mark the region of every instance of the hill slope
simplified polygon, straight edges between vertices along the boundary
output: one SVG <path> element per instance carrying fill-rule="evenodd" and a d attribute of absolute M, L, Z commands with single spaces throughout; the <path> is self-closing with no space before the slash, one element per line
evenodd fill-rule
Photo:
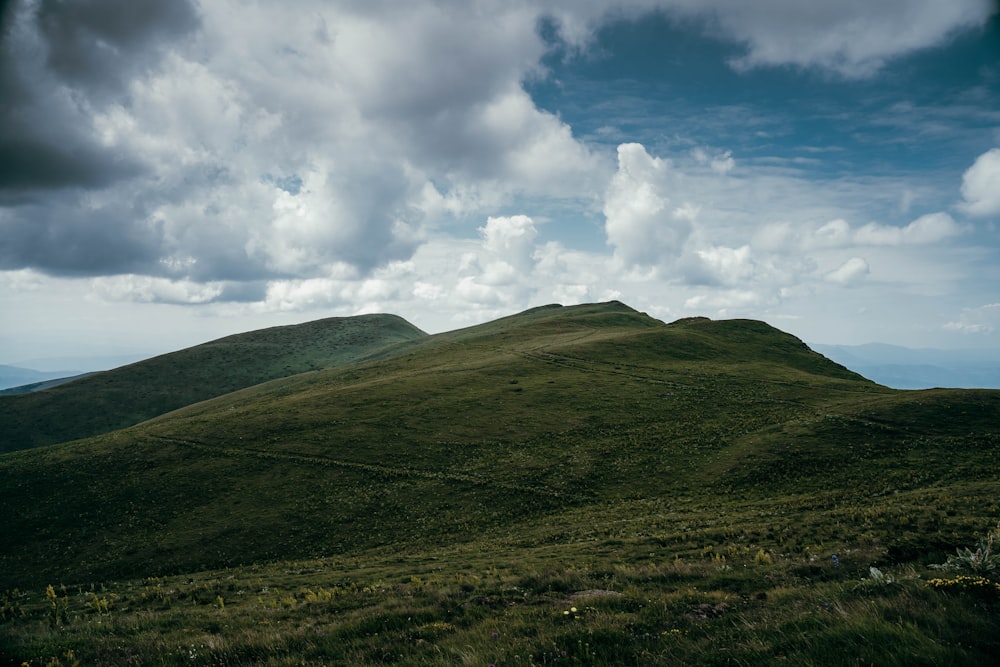
<path fill-rule="evenodd" d="M 920 457 L 942 458 L 944 446 L 968 454 L 966 477 L 993 464 L 1000 403 L 997 393 L 921 394 L 919 399 L 877 386 L 814 353 L 798 340 L 760 322 L 687 320 L 667 325 L 616 303 L 564 308 L 543 308 L 480 326 L 403 343 L 388 357 L 275 380 L 189 406 L 131 428 L 81 442 L 7 454 L 0 465 L 4 534 L 18 536 L 0 549 L 0 569 L 11 582 L 49 577 L 90 578 L 197 569 L 253 561 L 359 552 L 388 546 L 461 542 L 489 531 L 503 531 L 575 508 L 659 498 L 698 497 L 707 489 L 747 498 L 781 489 L 839 489 L 843 483 L 871 487 L 870 462 L 919 448 Z M 913 471 L 904 464 L 880 473 L 877 491 L 905 486 Z M 932 429 L 913 431 L 911 408 L 922 401 Z M 963 416 L 938 424 L 943 405 L 960 406 Z M 950 478 L 945 471 L 921 471 L 924 480 Z"/>
<path fill-rule="evenodd" d="M 180 407 L 273 379 L 347 363 L 388 345 L 427 336 L 403 319 L 389 315 L 365 315 L 351 318 L 331 318 L 293 326 L 277 327 L 231 336 L 105 372 L 95 374 L 42 391 L 19 395 L 0 395 L 0 452 L 9 451 L 82 438 L 128 426 Z"/>
<path fill-rule="evenodd" d="M 943 561 L 996 523 L 1000 462 L 1000 392 L 951 390 L 904 392 L 881 387 L 812 352 L 799 340 L 757 321 L 691 319 L 665 324 L 618 303 L 536 309 L 484 325 L 401 343 L 349 364 L 267 382 L 183 408 L 135 426 L 81 441 L 0 454 L 0 586 L 31 593 L 3 593 L 0 664 L 48 664 L 71 648 L 86 664 L 275 664 L 698 664 L 989 664 L 1000 648 L 994 588 L 922 567 Z"/>

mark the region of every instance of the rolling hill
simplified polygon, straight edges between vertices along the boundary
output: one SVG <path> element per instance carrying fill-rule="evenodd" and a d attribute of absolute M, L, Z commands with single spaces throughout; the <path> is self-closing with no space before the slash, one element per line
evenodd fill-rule
<path fill-rule="evenodd" d="M 388 345 L 425 336 L 423 332 L 399 317 L 387 315 L 366 315 L 349 318 L 330 318 L 299 325 L 277 327 L 226 337 L 190 348 L 85 377 L 38 392 L 14 395 L 0 395 L 0 452 L 9 451 L 77 439 L 111 431 L 134 424 L 183 406 L 273 379 L 347 363 Z"/>
<path fill-rule="evenodd" d="M 476 646 L 476 656 L 490 654 L 481 637 L 522 622 L 505 655 L 529 646 L 536 659 L 551 648 L 531 638 L 544 627 L 558 645 L 605 647 L 589 664 L 614 664 L 624 654 L 633 662 L 727 664 L 708 660 L 698 627 L 724 628 L 743 664 L 761 664 L 782 655 L 802 664 L 828 664 L 814 656 L 835 655 L 825 643 L 804 663 L 784 638 L 802 635 L 819 594 L 850 601 L 869 566 L 914 568 L 941 561 L 995 522 L 1000 460 L 1000 392 L 964 390 L 898 391 L 877 385 L 810 350 L 803 342 L 760 321 L 693 318 L 666 324 L 617 302 L 568 307 L 548 306 L 466 329 L 426 337 L 392 319 L 373 320 L 369 335 L 379 342 L 381 326 L 402 327 L 401 343 L 351 352 L 323 369 L 281 377 L 181 406 L 131 427 L 72 442 L 5 453 L 0 465 L 0 587 L 39 588 L 54 581 L 85 586 L 90 582 L 146 581 L 114 588 L 142 610 L 183 593 L 202 606 L 250 590 L 239 623 L 289 623 L 280 640 L 291 665 L 298 655 L 340 656 L 341 664 L 455 664 L 461 653 L 435 656 L 427 645 Z M 850 649 L 859 661 L 886 664 L 871 647 L 911 646 L 952 662 L 972 664 L 995 645 L 972 642 L 971 653 L 942 648 L 967 636 L 920 617 L 932 639 L 922 644 L 902 625 L 880 626 L 881 644 L 865 629 Z M 572 604 L 612 625 L 575 634 L 540 615 Z M 339 639 L 295 639 L 307 617 Z M 233 664 L 265 664 L 250 638 Z M 572 596 L 596 590 L 613 597 L 585 608 Z M 322 590 L 337 591 L 327 606 L 310 606 Z M 392 660 L 379 652 L 379 638 L 392 637 Z M 981 634 L 993 621 L 961 619 Z M 161 583 L 176 595 L 152 600 Z M 780 613 L 763 600 L 789 600 Z M 164 386 L 171 364 L 156 371 Z M 757 639 L 740 634 L 753 622 Z M 885 605 L 904 605 L 886 592 Z M 360 653 L 343 652 L 356 639 Z"/>
<path fill-rule="evenodd" d="M 278 379 L 205 400 L 191 387 L 193 372 L 214 375 L 200 361 L 208 356 L 239 366 L 225 351 L 236 345 L 259 360 L 259 341 L 283 333 L 270 330 L 204 346 L 125 370 L 167 394 L 166 387 L 179 388 L 172 402 L 190 404 L 131 428 L 76 443 L 7 455 L 1 470 L 5 500 L 6 534 L 19 536 L 0 551 L 0 570 L 12 577 L 116 577 L 293 557 L 319 556 L 403 544 L 451 541 L 487 528 L 499 531 L 568 507 L 649 497 L 682 497 L 707 486 L 744 497 L 816 488 L 831 492 L 847 487 L 872 493 L 913 487 L 906 455 L 941 460 L 961 450 L 980 477 L 997 463 L 993 443 L 1000 420 L 1000 392 L 902 393 L 880 387 L 818 355 L 795 338 L 759 322 L 691 319 L 667 325 L 618 303 L 542 309 L 468 329 L 414 339 L 384 350 L 380 358 Z M 971 476 L 943 468 L 918 472 L 923 484 Z M 274 373 L 292 370 L 282 355 L 270 367 Z M 869 469 L 874 463 L 886 464 L 873 481 Z M 212 393 L 223 393 L 222 378 L 214 377 Z M 329 330 L 330 321 L 299 330 Z"/>

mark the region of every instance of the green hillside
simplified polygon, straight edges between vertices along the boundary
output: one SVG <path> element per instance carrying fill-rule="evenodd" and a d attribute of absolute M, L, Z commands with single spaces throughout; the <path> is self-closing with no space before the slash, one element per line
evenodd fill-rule
<path fill-rule="evenodd" d="M 690 319 L 666 324 L 616 302 L 572 307 L 549 306 L 467 329 L 413 339 L 334 367 L 277 379 L 183 407 L 135 426 L 76 442 L 6 453 L 0 462 L 0 587 L 32 592 L 7 595 L 12 620 L 7 626 L 10 659 L 46 661 L 66 648 L 88 652 L 94 664 L 190 664 L 192 651 L 219 664 L 557 664 L 808 664 L 977 664 L 1000 648 L 993 584 L 928 584 L 938 564 L 997 524 L 1000 459 L 1000 392 L 951 390 L 903 392 L 876 385 L 815 353 L 797 339 L 758 321 Z M 45 598 L 46 584 L 66 584 L 67 592 Z M 873 579 L 869 566 L 881 567 L 892 581 Z"/>
<path fill-rule="evenodd" d="M 347 363 L 388 345 L 422 337 L 427 335 L 400 318 L 389 315 L 367 315 L 347 318 L 330 318 L 299 325 L 278 327 L 235 335 L 105 372 L 93 374 L 43 391 L 16 395 L 0 395 L 0 452 L 56 443 L 91 436 L 129 426 L 180 407 L 273 379 Z"/>

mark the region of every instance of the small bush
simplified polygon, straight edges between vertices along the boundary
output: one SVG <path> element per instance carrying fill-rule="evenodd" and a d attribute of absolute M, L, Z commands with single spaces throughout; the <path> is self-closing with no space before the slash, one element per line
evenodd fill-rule
<path fill-rule="evenodd" d="M 967 570 L 979 574 L 984 575 L 1000 568 L 1000 553 L 994 552 L 994 542 L 1000 535 L 1000 522 L 997 527 L 988 532 L 986 536 L 980 540 L 978 547 L 974 550 L 970 548 L 958 548 L 955 556 L 949 556 L 945 564 L 931 565 L 933 569 L 948 570 Z"/>

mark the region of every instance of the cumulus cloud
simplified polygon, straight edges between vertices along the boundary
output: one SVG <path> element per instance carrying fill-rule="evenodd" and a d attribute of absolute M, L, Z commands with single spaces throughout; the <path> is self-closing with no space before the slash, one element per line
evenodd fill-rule
<path fill-rule="evenodd" d="M 962 209 L 970 215 L 979 216 L 1000 215 L 1000 148 L 994 148 L 979 156 L 968 170 L 963 175 L 961 190 L 963 198 Z"/>
<path fill-rule="evenodd" d="M 843 286 L 852 287 L 861 284 L 870 273 L 870 268 L 868 263 L 864 258 L 858 257 L 852 257 L 846 261 L 839 267 L 825 275 L 826 280 Z"/>
<path fill-rule="evenodd" d="M 735 160 L 732 156 L 732 151 L 725 151 L 711 157 L 702 147 L 697 147 L 691 151 L 692 157 L 700 164 L 706 164 L 710 167 L 712 171 L 720 175 L 726 175 L 735 168 Z"/>
<path fill-rule="evenodd" d="M 936 243 L 962 232 L 959 226 L 947 213 L 940 212 L 922 216 L 903 227 L 897 227 L 870 223 L 862 227 L 855 232 L 853 238 L 854 242 L 861 245 L 912 245 Z"/>
<path fill-rule="evenodd" d="M 996 10 L 993 0 L 881 0 L 877 2 L 854 0 L 821 3 L 792 0 L 760 0 L 751 3 L 734 0 L 577 0 L 570 2 L 556 0 L 546 3 L 548 12 L 555 18 L 560 35 L 569 43 L 581 47 L 591 40 L 595 29 L 603 20 L 639 17 L 652 10 L 705 22 L 710 34 L 741 44 L 746 51 L 731 62 L 736 69 L 790 65 L 833 72 L 845 77 L 858 78 L 873 75 L 892 58 L 940 45 L 962 30 L 983 25 Z"/>
<path fill-rule="evenodd" d="M 197 10 L 189 0 L 148 0 L 141 2 L 130 0 L 95 0 L 67 3 L 56 0 L 41 0 L 34 15 L 47 48 L 46 67 L 60 78 L 73 85 L 85 86 L 90 91 L 119 87 L 134 73 L 153 66 L 165 45 L 195 28 L 198 22 Z"/>
<path fill-rule="evenodd" d="M 407 258 L 444 215 L 473 216 L 516 196 L 589 198 L 606 179 L 607 167 L 556 115 L 537 109 L 521 83 L 536 71 L 547 48 L 537 30 L 538 10 L 488 3 L 478 10 L 424 1 L 402 7 L 371 3 L 330 3 L 301 0 L 296 7 L 214 1 L 199 4 L 94 0 L 84 3 L 28 2 L 6 12 L 0 71 L 5 103 L 0 110 L 0 199 L 5 242 L 0 249 L 0 268 L 36 267 L 51 273 L 93 275 L 125 273 L 179 280 L 212 281 L 322 278 L 332 264 L 347 263 L 362 276 L 389 262 Z"/>
<path fill-rule="evenodd" d="M 406 3 L 303 0 L 279 5 L 228 0 L 88 0 L 76 3 L 22 0 L 2 5 L 0 26 L 0 271 L 33 269 L 50 275 L 99 277 L 93 289 L 107 299 L 196 303 L 254 299 L 279 310 L 362 302 L 367 307 L 409 298 L 495 308 L 533 298 L 594 299 L 615 293 L 602 257 L 538 243 L 538 231 L 531 217 L 495 215 L 516 205 L 571 199 L 576 210 L 601 208 L 617 265 L 729 289 L 754 283 L 763 304 L 781 282 L 815 269 L 795 252 L 861 244 L 888 246 L 938 242 L 961 231 L 946 213 L 923 217 L 904 227 L 773 223 L 755 236 L 764 191 L 813 199 L 817 192 L 786 179 L 764 179 L 726 149 L 696 149 L 691 174 L 635 143 L 622 144 L 612 157 L 581 141 L 557 114 L 538 108 L 524 85 L 545 74 L 545 57 L 564 46 L 566 58 L 580 55 L 603 25 L 616 20 L 640 20 L 654 10 L 685 19 L 747 50 L 733 65 L 742 68 L 792 64 L 858 77 L 873 73 L 889 58 L 940 43 L 957 30 L 984 22 L 990 4 L 977 0 L 898 0 L 811 5 L 785 0 L 746 3 L 736 0 L 524 0 L 465 3 L 430 0 Z M 963 185 L 965 211 L 978 216 L 996 210 L 993 150 L 970 167 Z M 479 241 L 441 240 L 462 225 L 466 236 L 485 221 Z M 414 257 L 433 258 L 432 264 L 406 268 Z M 733 292 L 727 302 L 752 301 Z M 538 25 L 554 27 L 543 38 Z"/>
<path fill-rule="evenodd" d="M 812 241 L 818 245 L 825 246 L 837 246 L 847 244 L 851 239 L 851 228 L 848 222 L 839 218 L 828 222 L 819 227 L 814 233 Z"/>
<path fill-rule="evenodd" d="M 126 69 L 134 72 L 154 68 L 161 53 L 160 46 L 190 29 L 194 23 L 193 8 L 186 2 L 122 3 L 94 1 L 85 3 L 9 2 L 0 7 L 0 135 L 0 205 L 21 200 L 26 193 L 38 189 L 105 186 L 132 174 L 137 166 L 130 156 L 104 147 L 91 132 L 92 96 L 103 96 L 110 90 L 118 89 L 127 75 L 117 76 Z"/>
<path fill-rule="evenodd" d="M 748 283 L 754 278 L 757 268 L 752 256 L 750 245 L 745 245 L 738 248 L 731 248 L 723 246 L 716 246 L 695 250 L 685 268 L 685 277 L 689 283 L 695 284 L 733 286 Z"/>
<path fill-rule="evenodd" d="M 774 223 L 763 226 L 755 236 L 755 242 L 763 248 L 806 251 L 827 248 L 841 248 L 859 246 L 911 246 L 935 244 L 963 233 L 963 228 L 947 212 L 938 212 L 924 215 L 903 226 L 889 225 L 871 222 L 856 228 L 842 218 L 837 218 L 816 227 L 794 228 L 786 223 Z"/>
<path fill-rule="evenodd" d="M 650 156 L 642 144 L 621 144 L 618 148 L 618 171 L 612 179 L 605 196 L 603 211 L 606 219 L 605 227 L 608 243 L 614 247 L 616 256 L 626 264 L 650 267 L 661 265 L 678 256 L 692 229 L 692 218 L 696 216 L 697 209 L 687 205 L 672 208 L 669 193 L 671 179 L 675 178 L 670 161 Z"/>
<path fill-rule="evenodd" d="M 207 303 L 215 300 L 224 292 L 224 286 L 217 283 L 198 283 L 186 280 L 174 281 L 163 278 L 155 278 L 147 276 L 123 275 L 122 276 L 100 277 L 93 279 L 91 283 L 93 292 L 103 299 L 111 301 L 120 301 L 127 300 L 150 303 L 165 303 L 190 305 Z"/>
<path fill-rule="evenodd" d="M 507 217 L 489 217 L 485 226 L 479 229 L 483 239 L 483 248 L 514 267 L 524 270 L 530 268 L 533 262 L 534 243 L 538 233 L 531 218 L 524 215 L 518 215 Z"/>
<path fill-rule="evenodd" d="M 767 0 L 763 2 L 745 3 L 738 0 L 714 0 L 706 4 L 685 3 L 693 11 L 713 11 L 722 33 L 745 44 L 747 52 L 731 62 L 738 69 L 766 66 L 794 65 L 831 71 L 846 77 L 856 78 L 871 76 L 893 57 L 942 44 L 960 29 L 983 25 L 996 8 L 991 0 L 955 0 L 948 2 L 933 0 L 884 0 L 876 3 L 863 0 L 842 0 L 838 2 L 808 3 L 795 0 Z"/>
<path fill-rule="evenodd" d="M 737 289 L 717 290 L 708 294 L 699 294 L 685 300 L 684 307 L 688 312 L 701 313 L 713 311 L 720 317 L 730 316 L 732 310 L 740 311 L 750 308 L 755 308 L 767 305 L 773 305 L 779 301 L 778 295 L 772 292 L 759 290 Z"/>
<path fill-rule="evenodd" d="M 30 202 L 17 207 L 0 208 L 0 269 L 32 268 L 55 275 L 97 275 L 105 273 L 141 272 L 159 261 L 164 232 L 150 216 L 145 202 L 124 200 L 116 201 L 101 197 L 84 198 L 74 194 L 57 194 L 43 204 Z"/>

